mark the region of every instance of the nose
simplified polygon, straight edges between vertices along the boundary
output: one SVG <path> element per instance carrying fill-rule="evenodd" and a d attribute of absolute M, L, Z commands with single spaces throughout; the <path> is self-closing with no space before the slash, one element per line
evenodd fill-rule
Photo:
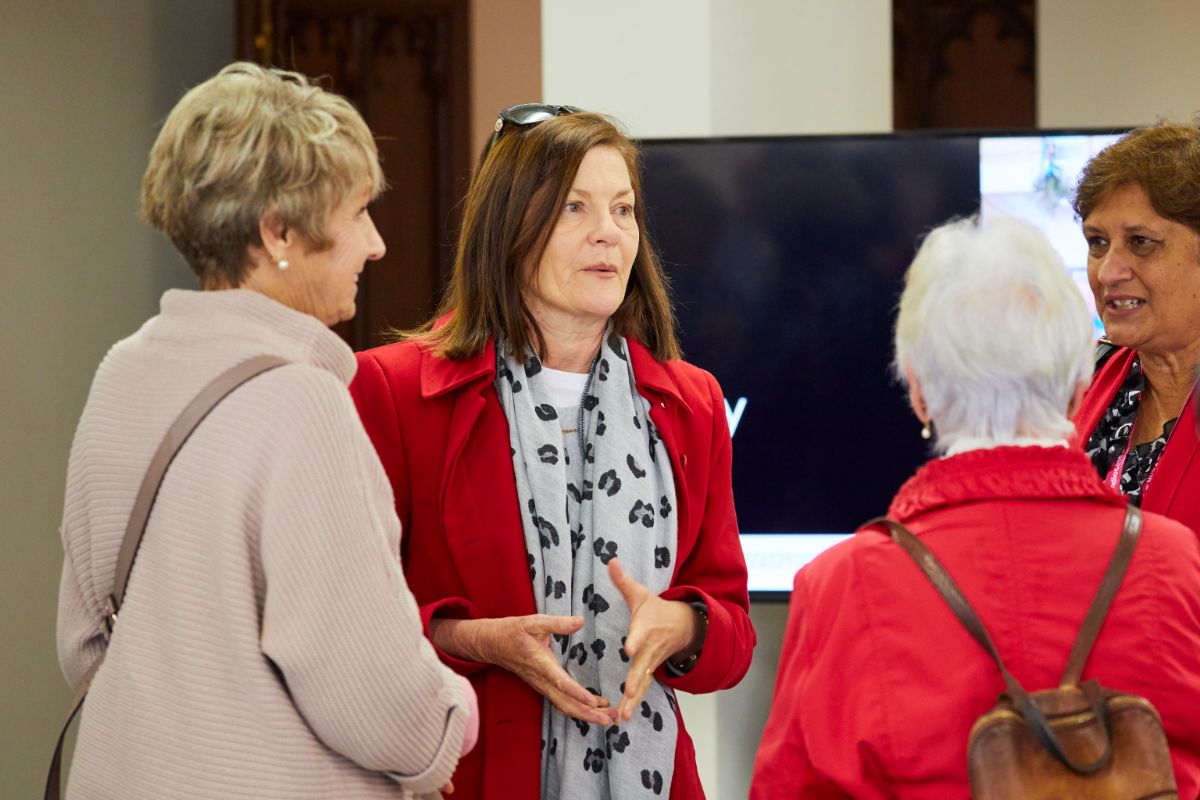
<path fill-rule="evenodd" d="M 367 243 L 368 249 L 366 260 L 373 261 L 381 259 L 386 254 L 386 246 L 374 223 L 373 219 L 368 214 L 369 225 L 369 229 L 367 233 L 368 239 Z"/>
<path fill-rule="evenodd" d="M 1132 264 L 1131 254 L 1120 244 L 1114 243 L 1100 259 L 1097 274 L 1097 281 L 1104 286 L 1113 286 L 1128 279 L 1132 276 L 1131 262 Z"/>
<path fill-rule="evenodd" d="M 620 229 L 611 211 L 603 210 L 598 213 L 598 217 L 593 228 L 592 237 L 593 242 L 597 244 L 613 245 L 617 243 L 620 235 Z"/>

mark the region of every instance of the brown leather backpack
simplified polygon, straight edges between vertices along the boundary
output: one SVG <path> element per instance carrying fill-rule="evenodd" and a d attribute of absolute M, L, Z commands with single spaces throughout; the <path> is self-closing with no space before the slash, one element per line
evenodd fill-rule
<path fill-rule="evenodd" d="M 997 663 L 1006 686 L 995 707 L 977 719 L 968 739 L 968 762 L 972 795 L 977 800 L 1065 800 L 1072 798 L 1143 800 L 1178 797 L 1168 746 L 1159 715 L 1147 699 L 1103 688 L 1095 679 L 1080 684 L 1081 674 L 1100 628 L 1131 559 L 1141 528 L 1141 511 L 1129 505 L 1117 548 L 1074 644 L 1059 688 L 1027 693 L 1005 667 L 985 627 L 950 576 L 925 545 L 899 522 L 879 517 L 867 524 L 883 525 L 925 573 L 965 627 Z"/>

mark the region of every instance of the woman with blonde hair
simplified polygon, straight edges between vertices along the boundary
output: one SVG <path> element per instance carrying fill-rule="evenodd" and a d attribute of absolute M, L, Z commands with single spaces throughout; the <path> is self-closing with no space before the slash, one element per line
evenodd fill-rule
<path fill-rule="evenodd" d="M 328 327 L 354 315 L 358 274 L 386 250 L 367 209 L 385 185 L 371 132 L 351 104 L 294 74 L 237 62 L 187 93 L 166 119 L 142 182 L 141 215 L 171 240 L 199 278 L 201 291 L 170 290 L 162 297 L 160 313 L 108 352 L 96 375 L 71 448 L 62 533 L 64 552 L 57 641 L 63 672 L 75 686 L 99 663 L 83 713 L 68 790 L 73 798 L 382 798 L 437 791 L 475 737 L 474 691 L 439 661 L 426 640 L 397 556 L 401 534 L 387 480 L 346 391 L 355 370 L 354 354 Z M 219 376 L 264 356 L 283 363 L 231 391 L 188 436 L 162 479 L 115 624 L 106 612 L 127 521 L 152 456 L 183 409 Z"/>

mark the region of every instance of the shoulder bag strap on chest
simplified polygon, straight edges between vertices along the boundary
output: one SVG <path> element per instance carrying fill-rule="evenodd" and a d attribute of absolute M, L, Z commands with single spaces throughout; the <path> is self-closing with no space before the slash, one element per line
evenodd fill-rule
<path fill-rule="evenodd" d="M 158 491 L 167 470 L 180 448 L 203 419 L 232 391 L 250 379 L 266 371 L 290 363 L 277 356 L 260 356 L 241 363 L 221 374 L 201 390 L 174 422 L 157 449 L 143 478 L 128 521 L 118 558 L 112 591 L 105 602 L 105 626 L 110 636 L 124 595 L 130 572 Z M 44 794 L 45 800 L 59 800 L 62 795 L 61 779 L 62 753 L 67 731 L 82 705 L 94 677 L 104 660 L 102 651 L 83 678 L 72 701 L 69 713 L 60 733 L 48 775 Z"/>

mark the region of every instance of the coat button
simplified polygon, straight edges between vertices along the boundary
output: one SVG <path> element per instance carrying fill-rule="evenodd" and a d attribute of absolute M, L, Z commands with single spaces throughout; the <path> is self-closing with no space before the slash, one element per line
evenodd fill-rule
<path fill-rule="evenodd" d="M 686 467 L 687 463 L 687 455 L 685 454 L 681 454 L 681 466 L 682 466 Z"/>
<path fill-rule="evenodd" d="M 660 407 L 664 409 L 666 408 L 666 404 L 665 401 L 660 401 Z"/>

